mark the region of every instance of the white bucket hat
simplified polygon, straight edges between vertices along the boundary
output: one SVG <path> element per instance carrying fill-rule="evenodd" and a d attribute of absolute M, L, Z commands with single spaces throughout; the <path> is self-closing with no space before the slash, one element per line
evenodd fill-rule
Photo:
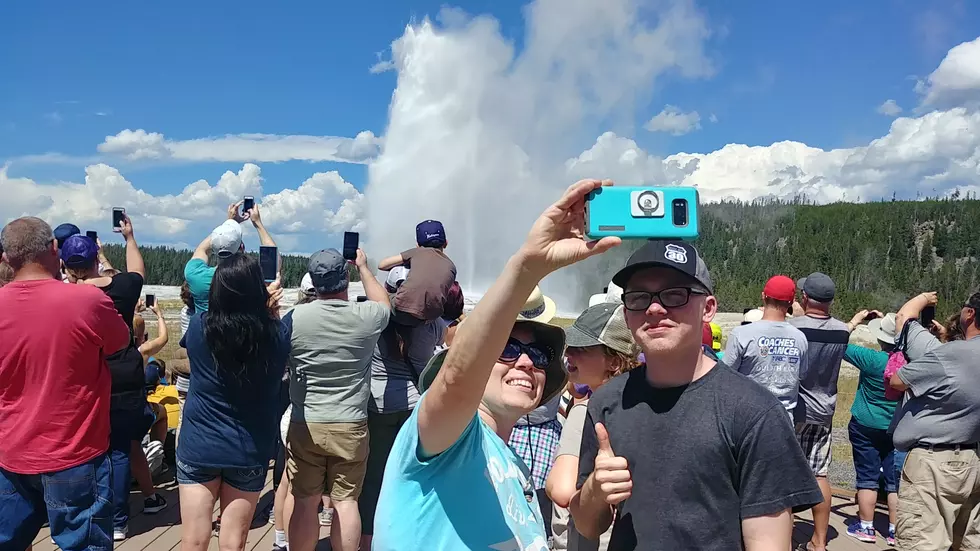
<path fill-rule="evenodd" d="M 896 313 L 887 313 L 884 317 L 871 320 L 868 324 L 868 329 L 877 340 L 890 344 L 894 344 L 896 336 Z"/>

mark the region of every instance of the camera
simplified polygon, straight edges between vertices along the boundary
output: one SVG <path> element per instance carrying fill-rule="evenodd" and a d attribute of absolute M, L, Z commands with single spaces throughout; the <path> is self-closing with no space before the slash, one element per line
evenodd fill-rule
<path fill-rule="evenodd" d="M 673 224 L 680 227 L 687 226 L 688 222 L 688 201 L 683 198 L 677 198 L 672 201 L 672 216 Z"/>

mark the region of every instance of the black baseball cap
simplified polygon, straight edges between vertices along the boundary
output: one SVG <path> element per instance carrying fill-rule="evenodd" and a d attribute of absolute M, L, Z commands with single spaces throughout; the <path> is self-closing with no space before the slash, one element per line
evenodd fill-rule
<path fill-rule="evenodd" d="M 695 247 L 690 243 L 679 241 L 650 240 L 630 256 L 625 267 L 615 274 L 612 280 L 614 284 L 625 289 L 629 280 L 637 271 L 655 267 L 664 267 L 676 270 L 686 275 L 704 287 L 709 293 L 713 293 L 713 283 L 707 266 Z"/>

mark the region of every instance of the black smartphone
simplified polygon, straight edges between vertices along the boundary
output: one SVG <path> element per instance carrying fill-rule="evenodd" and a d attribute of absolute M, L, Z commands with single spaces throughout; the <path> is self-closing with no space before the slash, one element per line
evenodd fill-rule
<path fill-rule="evenodd" d="M 91 239 L 91 240 L 96 241 L 98 240 L 98 236 L 97 231 L 95 231 L 89 230 L 91 231 L 86 231 L 86 236 Z"/>
<path fill-rule="evenodd" d="M 928 306 L 923 309 L 920 314 L 920 323 L 924 328 L 929 329 L 932 325 L 932 323 L 935 318 L 936 309 L 934 305 Z"/>
<path fill-rule="evenodd" d="M 112 209 L 112 232 L 121 232 L 121 227 L 125 219 L 125 209 L 120 207 L 116 207 Z"/>
<path fill-rule="evenodd" d="M 276 279 L 278 259 L 277 247 L 260 246 L 259 257 L 260 265 L 263 277 L 266 282 L 271 282 Z"/>
<path fill-rule="evenodd" d="M 878 314 L 874 312 L 869 312 L 865 319 L 865 321 L 870 321 L 875 319 L 878 318 Z"/>
<path fill-rule="evenodd" d="M 247 212 L 253 208 L 255 204 L 253 196 L 243 196 L 242 212 L 243 214 Z"/>
<path fill-rule="evenodd" d="M 152 308 L 155 304 L 155 295 L 151 294 L 146 294 L 145 303 L 146 307 L 148 308 Z"/>
<path fill-rule="evenodd" d="M 355 232 L 344 232 L 343 256 L 344 258 L 351 261 L 356 260 L 357 254 L 357 250 L 359 246 L 359 233 Z"/>
<path fill-rule="evenodd" d="M 368 297 L 363 295 L 360 295 L 356 297 L 356 301 L 360 303 L 361 302 L 366 302 L 368 299 Z"/>

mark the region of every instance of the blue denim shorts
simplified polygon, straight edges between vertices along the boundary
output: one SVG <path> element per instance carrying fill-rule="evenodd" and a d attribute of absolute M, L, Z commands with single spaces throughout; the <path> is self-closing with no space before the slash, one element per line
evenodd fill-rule
<path fill-rule="evenodd" d="M 857 422 L 852 418 L 848 426 L 848 434 L 852 449 L 853 462 L 856 473 L 856 489 L 879 490 L 879 481 L 883 478 L 886 492 L 891 493 L 897 492 L 897 484 L 896 471 L 894 463 L 895 453 L 891 436 L 885 430 L 866 427 Z"/>
<path fill-rule="evenodd" d="M 179 484 L 206 484 L 220 477 L 222 482 L 244 492 L 260 492 L 265 485 L 268 466 L 248 469 L 200 467 L 184 463 L 178 459 L 176 477 Z"/>

